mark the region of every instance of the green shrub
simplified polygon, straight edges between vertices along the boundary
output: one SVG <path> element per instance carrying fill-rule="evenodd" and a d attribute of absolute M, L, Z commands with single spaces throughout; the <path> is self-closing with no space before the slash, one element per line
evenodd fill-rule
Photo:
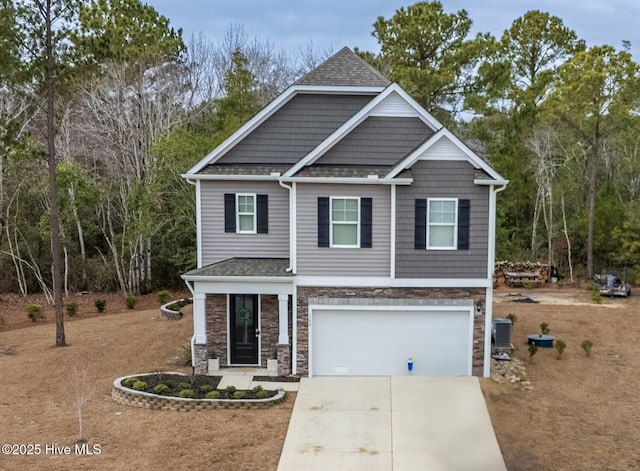
<path fill-rule="evenodd" d="M 195 397 L 195 393 L 192 389 L 188 388 L 190 389 L 182 389 L 178 394 L 179 397 L 184 398 L 193 398 Z"/>
<path fill-rule="evenodd" d="M 233 398 L 238 400 L 246 398 L 247 392 L 243 390 L 235 390 L 237 391 L 233 392 Z"/>
<path fill-rule="evenodd" d="M 530 344 L 528 345 L 529 359 L 530 363 L 533 359 L 533 358 L 538 351 L 538 346 L 534 344 Z"/>
<path fill-rule="evenodd" d="M 256 393 L 257 393 L 264 390 L 264 389 L 261 385 L 257 385 L 253 388 L 253 392 Z"/>
<path fill-rule="evenodd" d="M 550 331 L 548 323 L 545 322 L 540 324 L 540 330 L 541 334 L 546 335 L 547 335 L 551 332 Z"/>
<path fill-rule="evenodd" d="M 511 321 L 512 329 L 517 319 L 517 317 L 515 314 L 511 313 L 506 316 L 507 319 L 511 320 Z"/>
<path fill-rule="evenodd" d="M 134 296 L 130 295 L 125 298 L 125 304 L 128 309 L 134 309 L 137 304 L 137 298 Z"/>
<path fill-rule="evenodd" d="M 99 298 L 94 301 L 94 305 L 97 311 L 97 312 L 102 313 L 105 311 L 107 303 L 106 299 Z"/>
<path fill-rule="evenodd" d="M 581 343 L 581 347 L 584 351 L 587 357 L 590 357 L 591 351 L 591 350 L 593 343 L 591 340 L 585 340 Z"/>
<path fill-rule="evenodd" d="M 160 395 L 167 395 L 171 392 L 169 386 L 163 383 L 160 383 L 153 388 L 153 392 Z"/>
<path fill-rule="evenodd" d="M 591 292 L 591 298 L 594 303 L 599 304 L 601 303 L 602 297 L 600 291 L 597 289 L 593 289 Z"/>
<path fill-rule="evenodd" d="M 184 382 L 180 382 L 179 384 L 179 388 L 182 390 L 187 389 L 192 389 L 192 385 L 190 383 Z"/>
<path fill-rule="evenodd" d="M 236 391 L 236 387 L 231 385 L 230 385 L 225 388 L 225 392 L 229 395 L 231 395 Z"/>
<path fill-rule="evenodd" d="M 220 391 L 216 390 L 212 390 L 207 393 L 206 393 L 205 397 L 208 399 L 220 399 L 221 394 Z"/>
<path fill-rule="evenodd" d="M 268 391 L 264 390 L 261 390 L 256 392 L 256 398 L 259 399 L 265 399 L 269 397 L 270 395 Z"/>
<path fill-rule="evenodd" d="M 42 304 L 32 303 L 26 307 L 28 318 L 34 322 L 35 322 L 42 317 Z"/>
<path fill-rule="evenodd" d="M 139 381 L 137 377 L 129 377 L 122 381 L 122 384 L 127 387 L 130 387 L 135 383 Z"/>
<path fill-rule="evenodd" d="M 139 380 L 134 383 L 133 382 L 132 388 L 139 391 L 143 391 L 146 389 L 147 383 Z"/>
<path fill-rule="evenodd" d="M 76 316 L 78 312 L 79 306 L 77 302 L 72 301 L 65 304 L 65 306 L 66 312 L 68 316 L 72 317 Z"/>
<path fill-rule="evenodd" d="M 208 384 L 203 384 L 205 385 L 200 386 L 199 391 L 204 394 L 211 392 L 213 389 L 213 387 L 212 386 Z"/>
<path fill-rule="evenodd" d="M 182 353 L 182 357 L 185 365 L 190 365 L 192 362 L 192 356 L 191 345 L 187 344 L 183 346 Z"/>
<path fill-rule="evenodd" d="M 171 294 L 169 290 L 162 290 L 157 292 L 157 298 L 158 302 L 162 305 L 168 303 L 171 298 Z"/>
<path fill-rule="evenodd" d="M 566 342 L 560 339 L 557 339 L 554 344 L 554 346 L 556 349 L 558 353 L 558 359 L 560 359 L 567 346 Z"/>

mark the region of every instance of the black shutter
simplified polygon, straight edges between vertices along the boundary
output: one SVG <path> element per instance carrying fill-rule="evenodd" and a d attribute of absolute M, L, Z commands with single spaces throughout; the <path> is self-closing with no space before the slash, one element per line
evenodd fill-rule
<path fill-rule="evenodd" d="M 268 233 L 268 195 L 257 195 L 257 233 L 264 234 Z"/>
<path fill-rule="evenodd" d="M 329 247 L 330 238 L 329 235 L 329 197 L 318 197 L 318 247 Z"/>
<path fill-rule="evenodd" d="M 460 199 L 458 202 L 458 237 L 457 246 L 458 250 L 468 250 L 469 248 L 470 210 L 470 200 L 466 199 Z"/>
<path fill-rule="evenodd" d="M 427 199 L 415 199 L 415 249 L 426 249 L 426 235 L 427 213 Z"/>
<path fill-rule="evenodd" d="M 360 203 L 360 248 L 372 248 L 372 198 L 361 198 Z"/>
<path fill-rule="evenodd" d="M 225 223 L 224 221 L 225 232 L 229 232 L 236 233 L 236 198 L 235 194 L 224 194 L 224 211 Z"/>

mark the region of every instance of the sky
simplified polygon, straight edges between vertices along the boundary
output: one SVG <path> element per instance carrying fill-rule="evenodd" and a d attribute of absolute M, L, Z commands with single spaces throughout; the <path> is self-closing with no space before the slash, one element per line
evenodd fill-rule
<path fill-rule="evenodd" d="M 378 52 L 380 47 L 371 35 L 372 25 L 379 16 L 390 18 L 398 8 L 412 5 L 417 1 L 382 0 L 143 0 L 169 19 L 171 27 L 182 28 L 185 42 L 193 35 L 201 33 L 215 42 L 220 41 L 231 25 L 242 25 L 250 38 L 269 39 L 276 50 L 294 53 L 300 48 L 304 49 L 312 44 L 315 50 L 331 52 L 346 47 Z M 445 12 L 450 13 L 465 9 L 473 21 L 472 33 L 489 32 L 498 38 L 519 17 L 531 10 L 545 11 L 562 19 L 564 24 L 575 31 L 579 38 L 584 39 L 588 46 L 607 44 L 621 50 L 623 39 L 631 42 L 631 51 L 636 62 L 640 62 L 640 1 L 636 0 L 441 0 Z"/>

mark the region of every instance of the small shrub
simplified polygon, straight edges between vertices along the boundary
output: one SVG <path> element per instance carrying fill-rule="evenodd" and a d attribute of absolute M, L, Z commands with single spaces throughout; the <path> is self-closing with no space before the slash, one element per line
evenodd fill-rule
<path fill-rule="evenodd" d="M 153 392 L 160 395 L 167 395 L 171 392 L 169 386 L 163 383 L 160 383 L 153 388 Z"/>
<path fill-rule="evenodd" d="M 590 357 L 591 351 L 591 350 L 593 343 L 591 340 L 585 340 L 581 343 L 581 347 L 585 353 L 587 357 Z"/>
<path fill-rule="evenodd" d="M 131 295 L 126 297 L 125 302 L 126 307 L 131 310 L 134 309 L 137 304 L 137 299 L 135 296 L 131 296 Z"/>
<path fill-rule="evenodd" d="M 162 290 L 157 292 L 157 299 L 160 304 L 163 305 L 169 302 L 171 298 L 171 294 L 169 290 Z"/>
<path fill-rule="evenodd" d="M 32 303 L 26 307 L 28 318 L 34 322 L 35 322 L 42 317 L 42 304 Z"/>
<path fill-rule="evenodd" d="M 256 392 L 256 398 L 259 399 L 265 399 L 269 397 L 269 392 L 265 390 L 261 390 Z"/>
<path fill-rule="evenodd" d="M 207 393 L 206 393 L 205 397 L 208 399 L 220 399 L 221 394 L 220 391 L 216 390 L 212 390 Z"/>
<path fill-rule="evenodd" d="M 528 290 L 530 290 L 537 286 L 536 283 L 530 282 L 525 282 L 523 285 L 524 288 Z"/>
<path fill-rule="evenodd" d="M 185 365 L 190 365 L 192 362 L 192 356 L 191 345 L 187 344 L 183 346 L 182 357 Z"/>
<path fill-rule="evenodd" d="M 511 313 L 506 316 L 507 319 L 511 320 L 511 323 L 512 329 L 517 319 L 517 317 L 515 314 Z"/>
<path fill-rule="evenodd" d="M 208 384 L 203 384 L 205 385 L 200 386 L 199 391 L 204 394 L 206 394 L 212 391 L 213 389 L 213 387 L 212 386 Z"/>
<path fill-rule="evenodd" d="M 143 391 L 146 389 L 147 385 L 148 384 L 144 381 L 141 381 L 139 380 L 134 383 L 133 382 L 132 388 L 139 391 Z"/>
<path fill-rule="evenodd" d="M 599 304 L 601 303 L 602 297 L 600 291 L 597 289 L 593 289 L 591 292 L 591 298 L 594 303 Z"/>
<path fill-rule="evenodd" d="M 238 400 L 246 398 L 247 392 L 243 390 L 235 390 L 237 391 L 233 392 L 233 398 Z"/>
<path fill-rule="evenodd" d="M 534 344 L 529 344 L 528 348 L 529 356 L 529 361 L 532 362 L 534 357 L 538 351 L 538 346 Z"/>
<path fill-rule="evenodd" d="M 192 389 L 188 388 L 190 389 L 182 389 L 178 394 L 179 397 L 184 398 L 193 398 L 195 397 L 195 393 Z"/>
<path fill-rule="evenodd" d="M 232 395 L 235 391 L 236 393 L 236 387 L 231 385 L 230 385 L 225 388 L 225 392 L 229 395 Z"/>
<path fill-rule="evenodd" d="M 72 317 L 76 316 L 78 312 L 79 306 L 77 302 L 72 301 L 65 304 L 65 306 L 66 312 L 68 316 Z"/>
<path fill-rule="evenodd" d="M 540 324 L 540 328 L 541 334 L 546 335 L 547 335 L 551 332 L 550 331 L 548 323 L 544 322 L 545 323 Z"/>
<path fill-rule="evenodd" d="M 130 387 L 135 383 L 139 381 L 137 377 L 129 377 L 122 381 L 122 384 L 127 387 Z"/>
<path fill-rule="evenodd" d="M 107 303 L 106 299 L 99 298 L 94 301 L 94 305 L 98 313 L 102 313 L 106 310 Z"/>
<path fill-rule="evenodd" d="M 187 389 L 192 389 L 192 385 L 190 383 L 184 382 L 180 382 L 179 384 L 179 388 L 182 390 Z"/>
<path fill-rule="evenodd" d="M 558 357 L 556 358 L 560 359 L 567 346 L 566 342 L 560 339 L 557 339 L 554 344 L 554 346 L 556 349 L 558 353 Z"/>
<path fill-rule="evenodd" d="M 258 385 L 254 387 L 253 390 L 254 393 L 257 393 L 264 390 L 264 388 L 260 385 Z"/>

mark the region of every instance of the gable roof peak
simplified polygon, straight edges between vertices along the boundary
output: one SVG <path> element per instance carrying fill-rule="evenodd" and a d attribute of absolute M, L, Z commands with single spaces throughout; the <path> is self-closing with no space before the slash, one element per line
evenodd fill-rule
<path fill-rule="evenodd" d="M 357 55 L 348 47 L 344 47 L 317 67 L 296 81 L 294 85 L 317 86 L 345 86 L 368 87 L 387 87 L 392 83 L 377 70 Z"/>

